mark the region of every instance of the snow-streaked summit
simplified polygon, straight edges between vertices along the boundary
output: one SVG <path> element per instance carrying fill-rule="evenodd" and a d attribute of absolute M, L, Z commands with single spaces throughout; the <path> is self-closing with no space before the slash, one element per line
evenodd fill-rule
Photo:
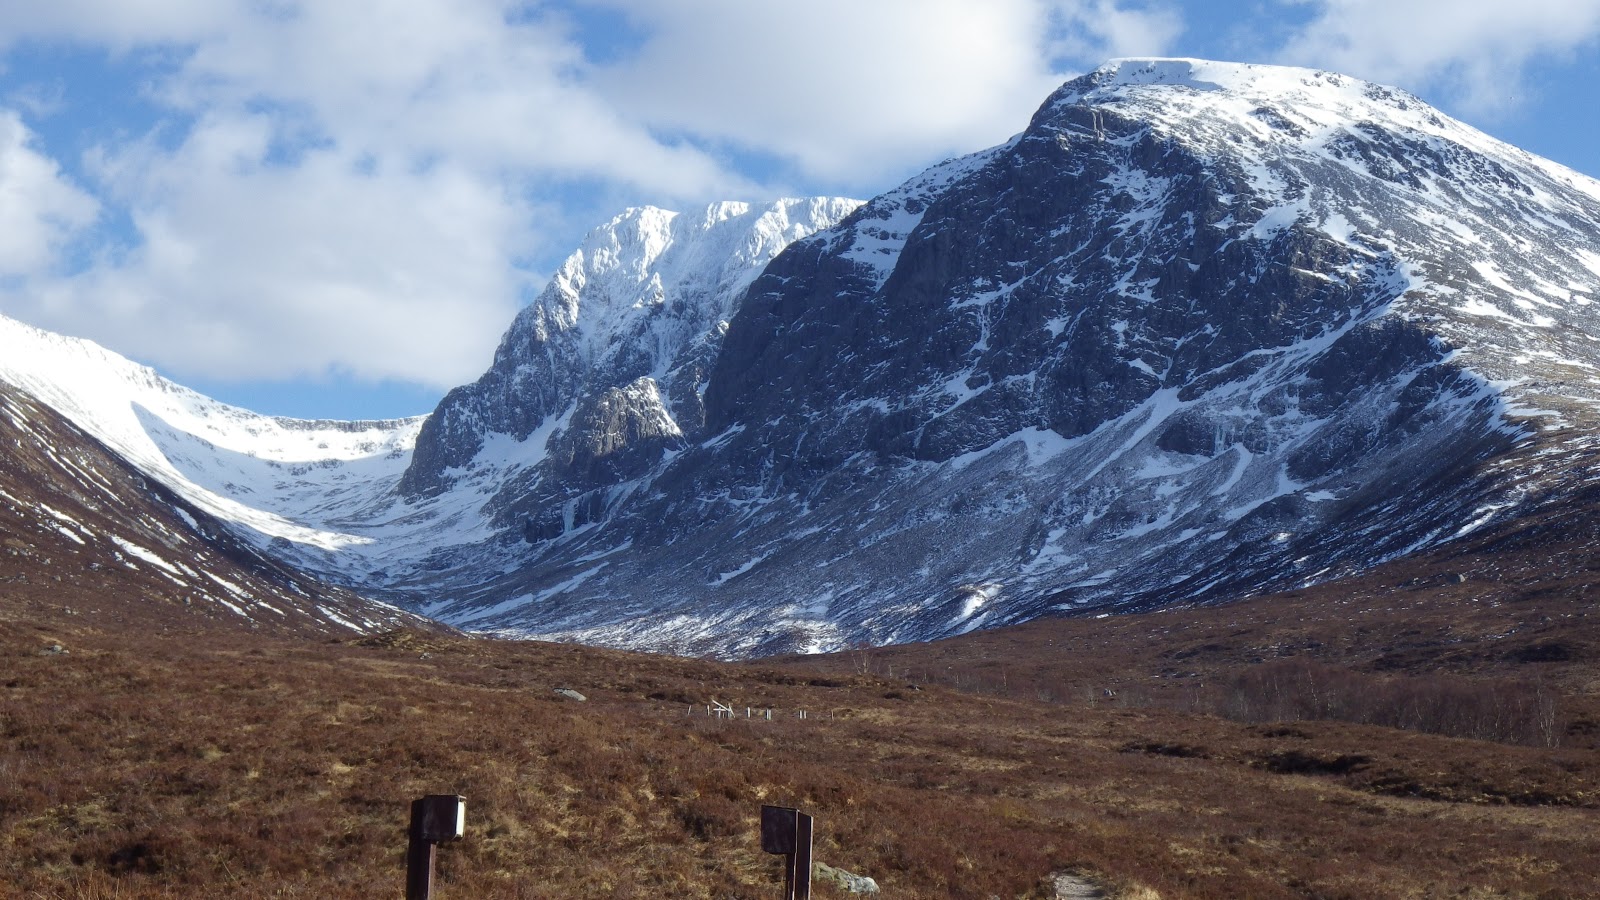
<path fill-rule="evenodd" d="M 1217 161 L 1220 176 L 1232 177 L 1272 205 L 1253 211 L 1252 236 L 1268 240 L 1288 227 L 1309 227 L 1362 255 L 1393 259 L 1407 274 L 1408 288 L 1395 298 L 1395 315 L 1425 322 L 1492 381 L 1516 380 L 1515 359 L 1540 359 L 1591 370 L 1595 338 L 1583 330 L 1560 329 L 1556 309 L 1587 306 L 1600 296 L 1600 251 L 1592 232 L 1600 182 L 1515 147 L 1440 112 L 1403 90 L 1320 70 L 1185 59 L 1117 59 L 1056 91 L 1034 118 L 1034 129 L 1067 141 L 1081 141 L 1110 117 L 1133 121 L 1157 138 Z M 1493 320 L 1508 344 L 1482 347 L 1477 329 Z M 1172 183 L 1153 179 L 1139 186 L 1147 199 Z M 1074 110 L 1092 110 L 1088 124 Z"/>
<path fill-rule="evenodd" d="M 1600 221 L 1592 182 L 1501 143 L 1394 89 L 1315 70 L 1178 60 L 1120 60 L 1062 86 L 1011 142 L 937 166 L 866 204 L 836 227 L 796 241 L 752 283 L 704 386 L 705 439 L 642 462 L 610 494 L 543 483 L 506 509 L 526 519 L 533 557 L 486 592 L 478 625 L 584 640 L 731 652 L 933 637 L 1054 612 L 1216 598 L 1324 579 L 1447 540 L 1516 510 L 1527 489 L 1514 462 L 1556 429 L 1595 422 L 1595 251 Z M 1566 443 L 1549 458 L 1574 459 L 1583 447 Z M 1559 483 L 1567 463 L 1535 468 Z"/>
<path fill-rule="evenodd" d="M 739 297 L 770 259 L 795 240 L 832 225 L 859 206 L 861 201 L 838 198 L 784 199 L 763 205 L 732 201 L 715 203 L 688 215 L 652 207 L 631 208 L 588 234 L 582 246 L 565 260 L 536 301 L 520 314 L 510 333 L 531 332 L 536 339 L 547 339 L 558 330 L 578 334 L 585 365 L 602 365 L 615 337 L 635 331 L 640 320 L 667 318 L 676 328 L 657 330 L 658 370 L 683 344 L 730 317 Z"/>
<path fill-rule="evenodd" d="M 863 205 L 838 199 L 716 204 L 686 213 L 636 207 L 593 230 L 510 327 L 483 377 L 450 393 L 426 421 L 375 426 L 374 454 L 301 463 L 268 456 L 270 427 L 217 413 L 218 434 L 180 408 L 104 428 L 162 480 L 180 477 L 288 560 L 412 604 L 450 622 L 499 633 L 731 655 L 931 638 L 1058 613 L 1212 601 L 1329 579 L 1441 543 L 1570 493 L 1600 441 L 1600 184 L 1493 139 L 1394 89 L 1316 70 L 1183 60 L 1118 60 L 1059 88 L 1010 142 L 936 166 Z"/>
<path fill-rule="evenodd" d="M 860 205 L 860 201 L 841 198 L 783 199 L 762 205 L 722 201 L 685 214 L 649 207 L 631 208 L 590 232 L 579 249 L 567 258 L 538 297 L 517 316 L 498 347 L 492 367 L 474 384 L 450 392 L 421 434 L 418 456 L 401 486 L 411 496 L 434 495 L 473 469 L 501 465 L 498 458 L 479 457 L 494 434 L 522 446 L 517 466 L 527 469 L 544 461 L 548 442 L 594 395 L 648 378 L 661 407 L 647 415 L 672 421 L 674 430 L 698 428 L 704 375 L 720 347 L 722 333 L 747 288 L 771 259 L 794 241 L 836 224 Z"/>

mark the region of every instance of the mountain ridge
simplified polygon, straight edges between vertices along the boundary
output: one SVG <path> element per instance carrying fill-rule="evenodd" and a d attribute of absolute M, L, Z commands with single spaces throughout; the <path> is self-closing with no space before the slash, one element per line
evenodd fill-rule
<path fill-rule="evenodd" d="M 936 166 L 867 203 L 826 198 L 712 206 L 690 214 L 633 208 L 594 231 L 509 329 L 483 378 L 452 391 L 429 418 L 390 424 L 375 453 L 337 463 L 309 488 L 288 477 L 251 482 L 289 525 L 274 532 L 233 511 L 242 532 L 300 568 L 461 625 L 504 634 L 733 655 L 924 639 L 1052 615 L 1220 600 L 1337 577 L 1445 541 L 1549 500 L 1582 481 L 1599 400 L 1594 299 L 1600 295 L 1600 183 L 1492 139 L 1397 90 L 1326 72 L 1188 60 L 1117 60 L 1056 90 L 1015 139 Z M 146 416 L 166 466 L 185 454 L 211 466 L 178 432 Z M 240 482 L 207 482 L 218 497 Z"/>
<path fill-rule="evenodd" d="M 553 631 L 589 640 L 605 634 L 717 629 L 822 634 L 824 641 L 903 639 L 1022 619 L 1060 606 L 1095 607 L 1118 593 L 1141 604 L 1296 577 L 1323 577 L 1447 537 L 1476 520 L 1495 489 L 1471 470 L 1549 425 L 1510 379 L 1523 367 L 1476 348 L 1483 336 L 1565 359 L 1585 354 L 1581 327 L 1545 339 L 1553 321 L 1517 315 L 1524 305 L 1569 303 L 1580 320 L 1593 292 L 1594 207 L 1587 192 L 1568 190 L 1547 169 L 1483 156 L 1502 146 L 1390 89 L 1307 70 L 1132 61 L 1078 79 L 1045 103 L 1029 131 L 1003 146 L 942 167 L 868 204 L 834 230 L 795 242 L 751 287 L 706 390 L 709 429 L 722 432 L 713 448 L 693 448 L 651 484 L 679 500 L 651 504 L 609 544 L 584 535 L 587 555 L 626 544 L 635 557 L 656 520 L 696 529 L 705 544 L 756 548 L 708 555 L 692 570 L 664 549 L 635 570 L 662 573 L 687 600 L 643 626 Z M 1512 210 L 1567 238 L 1548 258 L 1523 266 L 1514 236 L 1489 242 L 1471 281 L 1454 276 L 1467 236 L 1427 240 L 1448 204 L 1482 222 Z M 1134 586 L 1081 553 L 1117 544 L 1183 575 L 1222 569 L 1222 578 Z M 962 555 L 990 562 L 883 585 L 871 573 Z M 1319 522 L 1342 523 L 1349 547 L 1339 552 L 1327 535 L 1305 535 L 1306 555 L 1270 547 Z M 1219 74 L 1277 91 L 1275 102 L 1189 86 Z M 1589 422 L 1594 385 L 1583 368 L 1562 415 Z M 810 603 L 763 605 L 760 596 L 792 596 L 803 571 L 855 574 L 854 578 L 813 577 Z M 1055 489 L 1005 487 L 1019 467 L 1055 466 Z M 1566 297 L 1527 299 L 1506 273 L 1530 273 Z M 817 514 L 836 492 L 873 481 L 896 485 Z M 562 567 L 560 584 L 579 575 L 598 599 L 607 572 Z M 966 492 L 991 514 L 970 517 L 939 496 Z M 742 579 L 752 584 L 724 603 L 694 583 L 725 589 Z M 1410 174 L 1422 159 L 1460 179 Z M 921 481 L 918 509 L 891 498 Z M 852 623 L 842 634 L 830 606 L 842 599 Z M 1399 485 L 1434 486 L 1402 506 Z M 833 551 L 800 547 L 776 522 Z M 1036 261 L 1002 279 L 992 272 L 1021 258 Z M 909 470 L 922 462 L 948 467 L 927 479 Z M 983 460 L 1008 445 L 1024 453 L 1010 461 Z M 1195 541 L 1224 541 L 1225 552 L 1196 553 Z M 820 537 L 855 530 L 872 536 L 861 542 Z M 1441 461 L 1433 472 L 1407 467 L 1427 455 Z M 895 534 L 921 529 L 925 540 L 892 542 Z M 1004 539 L 973 542 L 972 531 L 1005 533 Z M 1178 120 L 1176 140 L 1154 126 Z M 885 541 L 897 548 L 867 562 Z"/>

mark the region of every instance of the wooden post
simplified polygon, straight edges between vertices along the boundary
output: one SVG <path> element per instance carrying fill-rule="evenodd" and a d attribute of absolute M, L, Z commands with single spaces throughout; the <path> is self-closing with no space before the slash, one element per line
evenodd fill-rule
<path fill-rule="evenodd" d="M 460 839 L 464 833 L 464 819 L 465 799 L 458 795 L 429 795 L 412 802 L 408 836 L 406 900 L 432 900 L 433 875 L 437 844 Z"/>
<path fill-rule="evenodd" d="M 813 817 L 789 807 L 763 806 L 761 811 L 760 834 L 762 850 L 768 853 L 783 855 L 785 880 L 782 900 L 810 900 L 811 890 L 813 835 Z"/>

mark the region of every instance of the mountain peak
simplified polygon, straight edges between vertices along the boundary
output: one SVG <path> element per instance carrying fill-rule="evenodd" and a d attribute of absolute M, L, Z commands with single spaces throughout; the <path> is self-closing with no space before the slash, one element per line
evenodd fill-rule
<path fill-rule="evenodd" d="M 1190 58 L 1120 58 L 1110 60 L 1091 72 L 1069 82 L 1052 98 L 1052 102 L 1071 102 L 1078 98 L 1096 99 L 1139 92 L 1143 89 L 1184 89 L 1193 93 L 1224 93 L 1263 99 L 1301 97 L 1317 94 L 1330 98 L 1343 97 L 1348 100 L 1391 98 L 1408 107 L 1425 104 L 1408 93 L 1333 72 L 1300 67 L 1216 61 Z"/>
<path fill-rule="evenodd" d="M 518 316 L 503 338 L 492 367 L 476 384 L 452 391 L 420 434 L 416 461 L 401 486 L 409 496 L 437 492 L 453 481 L 445 470 L 470 468 L 489 434 L 506 435 L 522 446 L 539 428 L 575 432 L 572 418 L 625 429 L 620 410 L 627 410 L 644 433 L 678 435 L 678 422 L 693 430 L 701 420 L 701 381 L 719 347 L 724 324 L 733 317 L 745 289 L 770 259 L 793 241 L 834 225 L 860 205 L 858 200 L 820 197 L 781 199 L 762 204 L 725 200 L 682 213 L 651 207 L 633 207 L 588 233 L 581 248 L 565 260 L 545 290 Z M 545 459 L 544 446 L 523 446 L 517 466 L 534 467 Z M 575 440 L 572 433 L 548 446 Z M 674 423 L 670 430 L 656 426 L 666 420 Z"/>
<path fill-rule="evenodd" d="M 1188 58 L 1130 57 L 1109 60 L 1087 76 L 1099 87 L 1159 85 L 1180 86 L 1206 91 L 1293 91 L 1299 85 L 1320 80 L 1338 86 L 1357 80 L 1335 73 L 1298 67 L 1228 62 Z"/>
<path fill-rule="evenodd" d="M 1512 157 L 1579 180 L 1590 180 L 1537 158 L 1446 115 L 1404 90 L 1328 71 L 1288 66 L 1236 63 L 1186 58 L 1127 58 L 1110 60 L 1095 70 L 1065 83 L 1042 105 L 1029 129 L 1061 130 L 1063 126 L 1076 125 L 1083 108 L 1089 109 L 1088 131 L 1104 132 L 1104 126 L 1092 116 L 1118 114 L 1158 133 L 1191 143 L 1227 130 L 1226 141 L 1246 144 L 1245 151 L 1293 143 L 1313 150 L 1354 129 L 1377 128 L 1447 141 L 1479 153 Z"/>

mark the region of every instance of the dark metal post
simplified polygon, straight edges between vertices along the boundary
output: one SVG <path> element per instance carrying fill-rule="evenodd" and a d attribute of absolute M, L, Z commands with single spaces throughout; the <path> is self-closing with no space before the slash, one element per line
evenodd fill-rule
<path fill-rule="evenodd" d="M 783 900 L 810 900 L 813 836 L 813 817 L 789 807 L 763 806 L 761 812 L 760 834 L 762 850 L 768 853 L 784 855 L 785 881 Z"/>
<path fill-rule="evenodd" d="M 464 832 L 464 798 L 457 795 L 430 795 L 412 802 L 408 835 L 406 900 L 432 900 L 432 889 L 437 843 L 460 839 Z"/>
<path fill-rule="evenodd" d="M 413 800 L 407 855 L 406 900 L 432 900 L 432 885 L 437 844 L 422 838 L 418 827 L 423 800 Z"/>
<path fill-rule="evenodd" d="M 792 897 L 796 900 L 810 900 L 813 863 L 812 859 L 813 843 L 813 817 L 804 813 L 798 813 L 795 850 L 791 858 L 791 866 L 793 873 L 793 890 Z"/>

